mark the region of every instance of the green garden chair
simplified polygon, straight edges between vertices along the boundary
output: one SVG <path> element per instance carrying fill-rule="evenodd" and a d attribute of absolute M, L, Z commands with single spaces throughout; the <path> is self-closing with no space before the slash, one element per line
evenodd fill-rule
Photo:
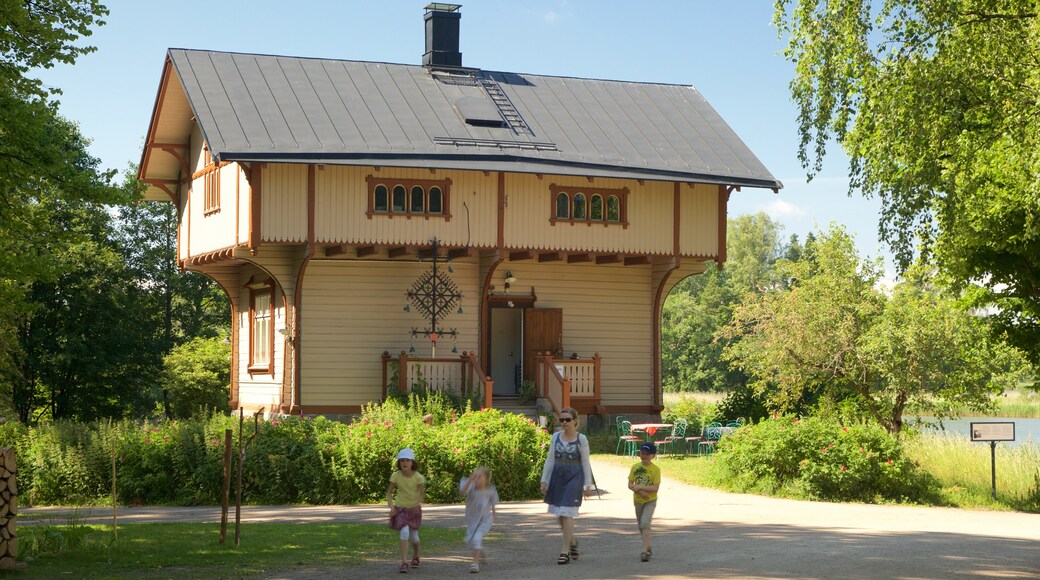
<path fill-rule="evenodd" d="M 682 442 L 685 446 L 685 434 L 687 426 L 687 421 L 684 417 L 675 420 L 671 433 L 667 436 L 655 442 L 661 453 L 666 452 L 670 454 L 674 452 L 673 448 L 677 443 Z"/>
<path fill-rule="evenodd" d="M 620 454 L 623 447 L 625 451 L 625 455 L 634 456 L 643 440 L 631 434 L 631 421 L 623 420 L 620 425 L 619 430 L 619 437 L 616 449 L 616 454 Z"/>
<path fill-rule="evenodd" d="M 715 444 L 722 437 L 723 431 L 723 425 L 718 422 L 712 422 L 705 428 L 703 439 L 698 442 L 698 455 L 710 454 L 714 452 Z"/>

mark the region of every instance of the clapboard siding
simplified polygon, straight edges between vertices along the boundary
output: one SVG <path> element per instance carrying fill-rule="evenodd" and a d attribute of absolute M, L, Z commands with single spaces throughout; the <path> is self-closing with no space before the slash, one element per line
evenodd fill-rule
<path fill-rule="evenodd" d="M 217 169 L 220 189 L 219 209 L 209 213 L 205 213 L 205 175 L 192 180 L 190 210 L 191 214 L 190 221 L 192 230 L 190 251 L 192 257 L 221 249 L 229 248 L 235 245 L 236 221 L 236 207 L 238 203 L 237 180 L 239 169 L 237 165 L 227 165 Z"/>
<path fill-rule="evenodd" d="M 493 173 L 439 170 L 432 174 L 429 170 L 389 168 L 324 166 L 316 172 L 315 203 L 315 238 L 318 243 L 425 245 L 434 236 L 447 246 L 490 247 L 496 243 L 497 229 L 497 184 Z M 395 179 L 451 180 L 447 209 L 451 220 L 441 217 L 417 217 L 376 215 L 368 217 L 368 176 L 386 179 L 389 184 Z"/>
<path fill-rule="evenodd" d="M 261 187 L 262 210 L 260 223 L 262 240 L 273 242 L 302 242 L 307 240 L 308 222 L 308 166 L 301 164 L 265 164 L 262 170 Z"/>
<path fill-rule="evenodd" d="M 683 186 L 680 195 L 681 215 L 680 238 L 680 249 L 682 254 L 688 256 L 718 256 L 718 231 L 719 211 L 718 186 L 698 184 L 693 187 Z"/>
<path fill-rule="evenodd" d="M 596 178 L 593 182 L 577 177 L 545 175 L 541 177 L 522 174 L 507 174 L 506 179 L 507 204 L 504 227 L 505 243 L 507 247 L 571 251 L 671 254 L 674 246 L 672 217 L 674 205 L 673 187 L 671 183 L 646 181 L 642 185 L 633 180 Z M 585 192 L 591 189 L 617 189 L 628 188 L 627 205 L 628 226 L 578 223 L 550 222 L 553 212 L 551 188 L 552 184 L 567 188 L 569 192 Z"/>
<path fill-rule="evenodd" d="M 302 290 L 302 353 L 301 402 L 305 405 L 358 405 L 378 400 L 381 394 L 381 357 L 384 350 L 396 355 L 410 348 L 409 333 L 413 327 L 420 329 L 427 327 L 416 308 L 411 307 L 409 313 L 403 310 L 407 300 L 405 292 L 420 275 L 431 267 L 429 263 L 331 260 L 313 260 L 308 267 Z M 477 324 L 480 291 L 475 260 L 456 260 L 450 275 L 463 295 L 463 313 L 453 312 L 443 321 L 442 329 L 456 328 L 461 333 L 456 345 L 458 352 L 475 350 L 479 339 Z M 414 343 L 416 357 L 430 357 L 430 341 L 419 337 Z M 438 343 L 437 357 L 454 357 L 451 339 L 443 338 Z"/>

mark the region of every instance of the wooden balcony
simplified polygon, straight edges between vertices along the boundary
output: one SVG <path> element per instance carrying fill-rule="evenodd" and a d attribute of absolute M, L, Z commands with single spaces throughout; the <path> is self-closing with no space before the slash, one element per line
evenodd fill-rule
<path fill-rule="evenodd" d="M 392 384 L 402 393 L 409 393 L 415 388 L 421 387 L 430 391 L 440 391 L 462 398 L 479 400 L 482 408 L 491 408 L 493 401 L 493 381 L 480 367 L 476 354 L 464 351 L 458 358 L 428 358 L 410 357 L 403 350 L 397 357 L 391 356 L 387 351 L 382 354 L 382 399 L 386 399 L 388 387 Z M 396 377 L 394 371 L 396 365 Z"/>
<path fill-rule="evenodd" d="M 551 351 L 535 356 L 536 372 L 535 376 L 537 396 L 548 399 L 555 413 L 566 407 L 572 407 L 582 414 L 601 414 L 601 357 L 597 352 L 591 359 L 553 358 Z"/>

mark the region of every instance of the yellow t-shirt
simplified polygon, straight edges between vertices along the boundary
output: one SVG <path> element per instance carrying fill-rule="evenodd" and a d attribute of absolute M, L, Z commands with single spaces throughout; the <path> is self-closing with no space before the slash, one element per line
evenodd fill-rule
<path fill-rule="evenodd" d="M 660 484 L 661 480 L 661 470 L 656 464 L 644 465 L 640 462 L 632 466 L 628 479 L 636 485 L 644 486 Z M 657 492 L 652 492 L 645 499 L 640 493 L 634 493 L 634 499 L 635 503 L 647 503 L 657 499 Z"/>
<path fill-rule="evenodd" d="M 396 489 L 396 498 L 395 505 L 399 507 L 416 507 L 420 505 L 420 501 L 419 486 L 425 486 L 425 477 L 419 473 L 413 473 L 411 477 L 405 476 L 399 469 L 391 475 L 390 482 L 394 484 Z"/>

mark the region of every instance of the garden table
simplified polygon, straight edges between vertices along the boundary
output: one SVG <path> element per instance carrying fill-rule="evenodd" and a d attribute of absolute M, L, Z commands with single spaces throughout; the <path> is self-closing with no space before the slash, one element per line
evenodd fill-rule
<path fill-rule="evenodd" d="M 640 431 L 644 433 L 644 438 L 646 441 L 650 441 L 658 429 L 669 429 L 673 427 L 673 424 L 669 423 L 644 423 L 642 424 L 631 424 L 631 431 Z"/>

